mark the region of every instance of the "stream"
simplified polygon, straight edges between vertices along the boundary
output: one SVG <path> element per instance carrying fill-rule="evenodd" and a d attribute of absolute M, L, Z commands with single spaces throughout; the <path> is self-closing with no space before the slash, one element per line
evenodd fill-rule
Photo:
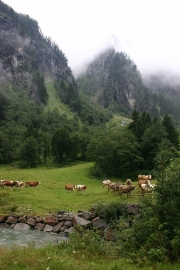
<path fill-rule="evenodd" d="M 57 234 L 49 232 L 43 232 L 38 230 L 18 231 L 1 225 L 0 228 L 0 247 L 11 247 L 15 246 L 26 247 L 30 246 L 30 245 L 34 247 L 40 247 L 45 246 L 50 244 L 54 245 L 59 243 L 59 242 L 63 241 L 67 242 L 67 237 L 62 237 Z"/>

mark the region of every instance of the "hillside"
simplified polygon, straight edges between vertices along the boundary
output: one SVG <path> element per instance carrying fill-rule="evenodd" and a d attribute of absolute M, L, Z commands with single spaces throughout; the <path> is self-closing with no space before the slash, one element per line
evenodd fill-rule
<path fill-rule="evenodd" d="M 134 109 L 140 112 L 147 111 L 152 116 L 164 117 L 166 113 L 170 114 L 178 126 L 180 125 L 179 117 L 180 115 L 180 88 L 177 84 L 173 86 L 167 78 L 165 79 L 157 74 L 153 76 L 147 75 L 146 78 L 143 78 L 134 62 L 123 52 L 117 52 L 112 48 L 110 48 L 96 56 L 94 60 L 90 63 L 85 71 L 78 76 L 77 80 L 80 93 L 84 93 L 95 102 L 106 108 L 109 108 L 113 113 L 117 112 L 125 116 L 130 116 Z"/>
<path fill-rule="evenodd" d="M 56 79 L 61 79 L 72 83 L 74 79 L 66 57 L 56 44 L 52 42 L 50 38 L 44 37 L 41 32 L 37 22 L 26 15 L 16 13 L 12 8 L 0 1 L 0 79 L 1 82 L 9 82 L 21 88 L 28 93 L 28 96 L 40 104 L 42 103 L 46 104 L 48 97 L 44 85 L 44 81 L 47 82 Z"/>

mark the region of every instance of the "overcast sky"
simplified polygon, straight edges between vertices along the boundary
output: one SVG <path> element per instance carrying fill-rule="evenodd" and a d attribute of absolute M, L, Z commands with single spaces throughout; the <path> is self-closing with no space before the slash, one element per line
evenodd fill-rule
<path fill-rule="evenodd" d="M 108 46 L 113 45 L 117 51 L 126 53 L 137 66 L 141 73 L 154 72 L 161 70 L 169 71 L 180 75 L 180 0 L 50 0 L 39 1 L 37 0 L 4 0 L 3 2 L 12 7 L 16 12 L 26 14 L 37 21 L 42 32 L 46 36 L 50 37 L 59 47 L 67 57 L 69 65 L 73 71 L 80 67 L 88 61 L 91 61 L 97 53 Z"/>

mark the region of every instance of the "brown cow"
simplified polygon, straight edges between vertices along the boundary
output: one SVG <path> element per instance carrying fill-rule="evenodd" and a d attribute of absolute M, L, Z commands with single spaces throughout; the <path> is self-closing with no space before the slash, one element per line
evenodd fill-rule
<path fill-rule="evenodd" d="M 127 195 L 127 198 L 130 197 L 131 192 L 135 189 L 135 186 L 133 185 L 122 185 L 120 186 L 119 187 L 119 192 L 120 196 L 124 193 L 128 194 Z"/>
<path fill-rule="evenodd" d="M 150 175 L 138 175 L 138 180 L 151 180 L 152 176 Z"/>
<path fill-rule="evenodd" d="M 142 184 L 145 184 L 150 186 L 150 180 L 142 180 L 144 179 L 138 181 L 139 190 L 140 189 Z"/>
<path fill-rule="evenodd" d="M 35 187 L 39 184 L 42 184 L 38 181 L 34 182 L 36 181 L 26 181 L 26 188 L 29 187 Z"/>
<path fill-rule="evenodd" d="M 13 186 L 14 187 L 18 187 L 18 183 L 19 181 L 4 180 L 1 180 L 0 182 L 2 183 L 0 184 L 4 189 L 5 186 L 9 186 L 12 191 Z"/>
<path fill-rule="evenodd" d="M 65 190 L 69 191 L 73 191 L 75 189 L 75 185 L 70 184 L 66 184 L 68 185 L 65 185 Z"/>
<path fill-rule="evenodd" d="M 108 185 L 108 193 L 111 188 L 114 192 L 120 191 L 119 190 L 119 186 L 121 185 L 125 185 L 123 183 L 115 182 L 116 183 L 112 183 Z"/>

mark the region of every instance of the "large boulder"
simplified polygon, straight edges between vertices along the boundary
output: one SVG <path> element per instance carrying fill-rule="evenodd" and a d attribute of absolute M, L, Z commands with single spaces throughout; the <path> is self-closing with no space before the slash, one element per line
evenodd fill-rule
<path fill-rule="evenodd" d="M 91 221 L 85 219 L 78 216 L 79 215 L 74 214 L 73 219 L 73 226 L 76 228 L 80 227 L 85 228 L 89 228 L 91 225 Z"/>
<path fill-rule="evenodd" d="M 52 232 L 53 230 L 53 226 L 47 224 L 46 226 L 45 224 L 43 231 L 46 232 Z"/>
<path fill-rule="evenodd" d="M 61 222 L 54 226 L 53 231 L 53 232 L 58 233 L 60 232 L 62 227 L 64 223 L 64 221 Z"/>
<path fill-rule="evenodd" d="M 29 218 L 27 221 L 27 225 L 28 224 L 33 227 L 34 227 L 36 223 L 34 219 L 33 218 Z"/>
<path fill-rule="evenodd" d="M 49 224 L 47 225 L 55 226 L 58 222 L 58 218 L 53 216 L 48 216 L 44 219 L 44 223 Z"/>
<path fill-rule="evenodd" d="M 14 230 L 26 231 L 31 229 L 31 226 L 27 224 L 23 223 L 16 223 L 15 227 L 14 225 Z"/>
<path fill-rule="evenodd" d="M 17 222 L 17 218 L 12 216 L 9 216 L 6 221 L 6 223 L 11 224 L 16 224 Z"/>
<path fill-rule="evenodd" d="M 36 223 L 35 227 L 34 228 L 38 230 L 42 231 L 45 225 L 42 223 Z"/>

